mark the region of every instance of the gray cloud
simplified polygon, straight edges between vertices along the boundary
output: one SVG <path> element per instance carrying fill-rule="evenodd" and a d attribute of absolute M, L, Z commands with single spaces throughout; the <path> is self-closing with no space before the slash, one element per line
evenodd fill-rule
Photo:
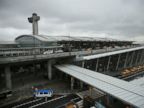
<path fill-rule="evenodd" d="M 30 17 L 33 12 L 39 13 L 37 14 L 41 16 L 41 19 L 39 23 L 39 29 L 40 34 L 55 34 L 53 35 L 64 34 L 64 35 L 69 34 L 69 33 L 73 35 L 77 34 L 94 35 L 105 36 L 102 34 L 106 34 L 106 36 L 112 36 L 115 38 L 123 37 L 123 39 L 126 38 L 133 38 L 140 37 L 137 39 L 142 39 L 144 35 L 144 17 L 143 13 L 144 9 L 144 1 L 142 0 L 22 0 L 24 1 L 18 0 L 0 0 L 0 40 L 13 40 L 15 37 L 24 33 L 26 34 L 30 34 L 31 32 L 31 24 L 28 23 L 27 18 L 28 17 Z"/>

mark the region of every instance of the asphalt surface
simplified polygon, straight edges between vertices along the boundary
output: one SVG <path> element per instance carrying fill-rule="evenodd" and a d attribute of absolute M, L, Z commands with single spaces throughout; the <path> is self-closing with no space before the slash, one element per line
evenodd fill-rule
<path fill-rule="evenodd" d="M 70 102 L 77 102 L 81 100 L 82 99 L 78 96 L 74 94 L 71 94 L 67 95 L 63 95 L 65 96 L 59 95 L 57 95 L 50 98 L 47 98 L 47 102 L 45 98 L 37 98 L 31 97 L 27 99 L 21 100 L 17 102 L 9 104 L 4 106 L 0 106 L 0 108 L 65 108 L 65 105 Z"/>
<path fill-rule="evenodd" d="M 31 98 L 24 99 L 13 103 L 2 106 L 0 104 L 0 108 L 27 108 L 36 104 L 37 104 L 41 103 L 45 101 L 45 98 L 39 98 L 29 97 Z M 53 98 L 60 97 L 60 95 L 58 96 L 53 96 L 52 98 L 48 98 L 47 101 L 52 99 Z"/>
<path fill-rule="evenodd" d="M 34 107 L 32 108 L 66 108 L 64 106 L 68 103 L 72 101 L 73 102 L 76 102 L 76 98 L 78 103 L 78 101 L 80 101 L 81 100 L 79 96 L 78 98 L 78 96 L 74 94 L 70 94 L 70 95 L 64 97 L 56 100 L 54 101 L 48 102 L 44 104 Z M 74 100 L 75 101 L 73 101 L 73 100 Z"/>

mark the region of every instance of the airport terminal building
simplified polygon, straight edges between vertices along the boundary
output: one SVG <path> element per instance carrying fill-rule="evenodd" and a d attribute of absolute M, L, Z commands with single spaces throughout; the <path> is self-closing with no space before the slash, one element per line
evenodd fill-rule
<path fill-rule="evenodd" d="M 106 47 L 111 47 L 120 46 L 118 47 L 127 46 L 131 46 L 133 42 L 131 41 L 124 41 L 108 38 L 100 38 L 96 37 L 82 36 L 84 37 L 80 36 L 55 36 L 39 35 L 21 35 L 19 36 L 15 39 L 15 41 L 19 46 L 20 47 L 43 47 L 56 46 L 63 45 L 69 47 L 74 47 L 72 48 L 77 49 L 90 48 L 94 49 Z"/>

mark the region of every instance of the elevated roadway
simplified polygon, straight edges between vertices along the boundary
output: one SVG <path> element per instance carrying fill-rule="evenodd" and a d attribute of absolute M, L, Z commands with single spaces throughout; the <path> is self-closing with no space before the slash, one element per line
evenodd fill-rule
<path fill-rule="evenodd" d="M 0 59 L 0 64 L 6 64 L 20 62 L 24 62 L 36 60 L 43 60 L 53 58 L 68 57 L 70 57 L 75 56 L 73 57 L 79 56 L 83 56 L 82 58 L 80 57 L 76 58 L 76 61 L 82 60 L 86 60 L 85 59 L 90 56 L 86 56 L 89 55 L 91 56 L 89 57 L 93 56 L 92 57 L 96 55 L 101 55 L 103 53 L 105 54 L 109 52 L 120 51 L 126 49 L 133 49 L 131 48 L 105 48 L 107 49 L 102 49 L 87 51 L 83 51 L 67 52 L 58 53 L 46 54 L 38 54 L 26 55 L 24 51 L 23 56 L 7 56 L 5 57 L 1 56 Z M 12 52 L 11 51 L 9 55 L 11 55 Z"/>
<path fill-rule="evenodd" d="M 97 54 L 107 52 L 118 51 L 116 50 L 126 49 L 124 48 L 112 48 L 110 49 L 102 49 L 87 51 L 83 51 L 67 52 L 58 53 L 46 54 L 39 54 L 27 55 L 23 54 L 26 56 L 12 56 L 0 57 L 0 64 L 6 64 L 19 62 L 23 62 L 37 60 L 44 60 L 53 58 L 68 57 L 84 56 L 93 54 Z"/>

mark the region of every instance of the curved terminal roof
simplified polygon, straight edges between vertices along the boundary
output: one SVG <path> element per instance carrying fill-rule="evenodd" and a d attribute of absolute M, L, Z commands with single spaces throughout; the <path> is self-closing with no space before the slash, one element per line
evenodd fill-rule
<path fill-rule="evenodd" d="M 107 42 L 112 41 L 121 41 L 119 40 L 109 38 L 105 38 L 93 37 L 87 37 L 83 36 L 85 37 L 77 36 L 54 36 L 40 35 L 21 35 L 19 36 L 14 40 L 17 40 L 23 37 L 32 37 L 37 39 L 41 41 L 49 42 L 62 41 L 109 41 Z M 122 42 L 124 42 L 123 40 Z"/>

